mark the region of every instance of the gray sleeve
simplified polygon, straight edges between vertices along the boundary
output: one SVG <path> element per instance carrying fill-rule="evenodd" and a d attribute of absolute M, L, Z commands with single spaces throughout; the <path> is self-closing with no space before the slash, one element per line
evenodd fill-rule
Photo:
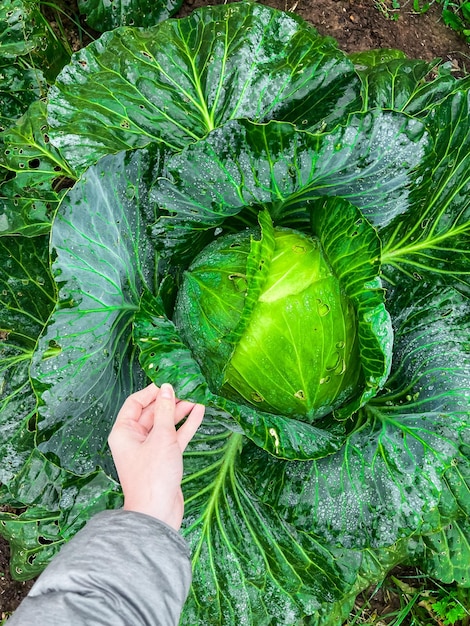
<path fill-rule="evenodd" d="M 41 575 L 14 614 L 7 622 L 7 626 L 36 626 L 40 624 L 53 624 L 57 626 L 174 626 L 178 623 L 181 610 L 188 593 L 191 580 L 191 570 L 187 545 L 181 536 L 169 526 L 147 515 L 121 510 L 100 512 L 64 547 Z"/>

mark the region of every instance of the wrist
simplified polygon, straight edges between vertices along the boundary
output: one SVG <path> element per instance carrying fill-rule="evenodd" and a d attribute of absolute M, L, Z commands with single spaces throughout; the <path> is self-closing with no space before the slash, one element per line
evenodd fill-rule
<path fill-rule="evenodd" d="M 178 515 L 177 512 L 169 510 L 164 510 L 160 507 L 152 506 L 147 503 L 135 502 L 125 498 L 123 508 L 123 510 L 142 514 L 149 516 L 167 525 L 177 532 L 180 530 L 182 522 L 182 515 Z"/>

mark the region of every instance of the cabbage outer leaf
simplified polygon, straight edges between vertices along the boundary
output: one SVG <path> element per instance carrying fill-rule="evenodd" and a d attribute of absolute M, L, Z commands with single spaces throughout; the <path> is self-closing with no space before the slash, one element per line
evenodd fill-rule
<path fill-rule="evenodd" d="M 455 582 L 460 586 L 470 587 L 470 574 L 468 566 L 470 558 L 470 529 L 469 525 L 470 507 L 470 463 L 455 462 L 444 475 L 444 488 L 439 507 L 443 520 L 450 520 L 438 532 L 420 537 L 413 549 L 413 561 L 417 563 L 423 572 L 448 584 Z M 464 449 L 468 460 L 470 451 L 468 447 L 462 446 L 462 453 Z"/>
<path fill-rule="evenodd" d="M 306 533 L 298 533 L 269 507 L 260 505 L 258 495 L 244 479 L 244 468 L 240 464 L 240 452 L 245 438 L 206 418 L 191 444 L 185 459 L 185 475 L 183 486 L 185 497 L 185 525 L 182 531 L 191 548 L 193 563 L 193 587 L 183 612 L 182 623 L 187 625 L 199 623 L 217 624 L 242 621 L 262 625 L 272 623 L 289 626 L 305 615 L 317 615 L 324 602 L 331 609 L 356 580 L 358 560 L 351 559 L 352 568 L 348 571 L 334 553 L 317 543 L 314 537 Z"/>
<path fill-rule="evenodd" d="M 142 146 L 159 139 L 176 150 L 204 136 L 218 126 L 233 118 L 246 117 L 261 121 L 275 118 L 297 122 L 307 128 L 324 121 L 330 123 L 344 117 L 346 113 L 359 107 L 359 82 L 351 63 L 330 38 L 323 38 L 300 18 L 251 2 L 240 3 L 204 8 L 181 20 L 168 20 L 149 30 L 125 27 L 106 33 L 97 41 L 78 52 L 58 77 L 48 96 L 48 116 L 52 141 L 74 168 L 81 169 L 107 153 Z"/>
<path fill-rule="evenodd" d="M 381 49 L 349 54 L 362 83 L 363 110 L 369 110 L 375 108 L 402 111 L 408 114 L 422 119 L 430 116 L 431 111 L 442 104 L 447 97 L 460 90 L 467 90 L 470 85 L 469 77 L 458 79 L 452 75 L 450 64 L 439 64 L 438 60 L 428 62 L 421 60 L 408 59 L 402 51 L 396 50 Z"/>
<path fill-rule="evenodd" d="M 421 283 L 423 289 L 437 282 L 448 285 L 456 285 L 465 295 L 470 296 L 470 154 L 468 150 L 470 139 L 470 129 L 468 123 L 470 94 L 463 91 L 458 91 L 446 99 L 442 105 L 434 110 L 428 123 L 435 142 L 435 156 L 427 156 L 419 168 L 419 183 L 410 196 L 410 210 L 400 219 L 396 219 L 379 234 L 384 243 L 382 262 L 392 267 L 383 269 L 391 281 L 392 268 L 398 268 L 401 273 Z M 395 275 L 395 280 L 402 280 Z"/>
<path fill-rule="evenodd" d="M 34 0 L 27 2 L 23 0 L 8 0 L 0 5 L 0 44 L 1 56 L 7 58 L 16 60 L 16 56 L 22 56 L 28 54 L 43 45 L 46 33 L 44 22 L 38 16 L 38 1 Z"/>
<path fill-rule="evenodd" d="M 0 235 L 19 234 L 27 236 L 36 236 L 50 231 L 52 218 L 60 200 L 68 187 L 72 186 L 77 177 L 57 150 L 49 143 L 44 103 L 39 101 L 31 105 L 23 117 L 13 126 L 3 133 L 2 137 L 4 152 L 2 167 L 8 174 L 8 179 L 0 187 L 0 201 L 3 205 L 3 210 L 0 216 Z"/>
<path fill-rule="evenodd" d="M 46 89 L 46 84 L 45 79 L 42 73 L 39 69 L 25 69 L 14 64 L 12 64 L 10 59 L 2 59 L 0 56 L 0 95 L 2 106 L 0 113 L 0 132 L 13 125 L 17 118 L 24 114 L 28 108 L 28 106 L 37 101 Z"/>
<path fill-rule="evenodd" d="M 0 442 L 0 482 L 6 485 L 19 470 L 29 455 L 30 450 L 34 445 L 34 435 L 29 426 L 36 409 L 36 400 L 30 384 L 28 369 L 38 336 L 42 330 L 54 305 L 55 286 L 49 271 L 47 243 L 45 236 L 31 240 L 13 237 L 0 237 L 0 429 L 2 434 Z"/>
<path fill-rule="evenodd" d="M 213 238 L 215 229 L 221 227 L 227 218 L 236 216 L 244 210 L 254 206 L 251 218 L 247 210 L 231 228 L 238 231 L 247 225 L 256 225 L 259 205 L 268 208 L 275 225 L 287 226 L 301 230 L 309 229 L 310 216 L 305 206 L 323 196 L 341 196 L 359 208 L 373 226 L 384 226 L 408 209 L 413 170 L 430 150 L 430 142 L 421 123 L 398 113 L 375 112 L 350 116 L 346 126 L 339 126 L 330 133 L 314 134 L 298 131 L 292 124 L 273 122 L 263 125 L 244 120 L 233 121 L 214 131 L 207 137 L 172 157 L 166 164 L 165 174 L 153 189 L 154 198 L 168 215 L 163 214 L 155 226 L 154 235 L 163 255 L 168 258 L 175 257 L 172 264 L 186 264 Z"/>
<path fill-rule="evenodd" d="M 39 574 L 64 543 L 68 540 L 97 512 L 122 506 L 123 499 L 119 484 L 101 470 L 80 477 L 59 467 L 47 459 L 35 448 L 15 478 L 9 485 L 10 497 L 4 497 L 3 501 L 17 508 L 28 507 L 26 511 L 18 515 L 0 512 L 0 528 L 3 535 L 10 541 L 12 575 L 18 580 L 27 580 Z"/>
<path fill-rule="evenodd" d="M 393 341 L 393 332 L 390 317 L 384 305 L 384 292 L 378 275 L 380 271 L 381 244 L 376 232 L 362 215 L 361 211 L 342 198 L 329 198 L 312 206 L 312 229 L 319 237 L 326 255 L 342 287 L 354 305 L 357 320 L 360 351 L 360 362 L 364 379 L 360 383 L 366 386 L 356 397 L 334 412 L 336 418 L 345 419 L 349 417 L 369 400 L 375 396 L 385 383 L 390 373 Z"/>
<path fill-rule="evenodd" d="M 45 73 L 47 80 L 52 80 L 65 63 L 69 61 L 70 56 L 57 36 L 51 33 L 50 27 L 41 12 L 39 0 L 6 0 L 0 4 L 0 66 L 15 66 L 19 71 L 17 75 L 28 75 L 33 82 L 37 83 L 37 77 Z M 31 65 L 31 60 L 34 71 L 21 72 L 24 67 L 21 62 L 21 57 L 26 57 L 26 65 Z M 12 87 L 15 92 L 16 88 L 13 82 Z M 43 71 L 37 71 L 38 66 Z M 33 74 L 37 75 L 35 80 Z"/>
<path fill-rule="evenodd" d="M 140 293 L 144 285 L 151 285 L 154 278 L 156 260 L 144 224 L 155 219 L 154 208 L 147 201 L 147 177 L 159 160 L 158 150 L 153 155 L 144 150 L 127 158 L 125 153 L 114 159 L 104 160 L 95 168 L 89 170 L 64 200 L 54 222 L 51 243 L 53 253 L 57 257 L 51 268 L 59 285 L 57 305 L 45 332 L 40 339 L 31 366 L 31 378 L 40 402 L 37 438 L 40 450 L 59 460 L 62 467 L 78 474 L 87 473 L 102 465 L 112 472 L 112 465 L 107 449 L 107 434 L 122 403 L 134 387 L 142 387 L 143 377 L 135 360 L 131 337 L 131 325 L 140 300 Z"/>

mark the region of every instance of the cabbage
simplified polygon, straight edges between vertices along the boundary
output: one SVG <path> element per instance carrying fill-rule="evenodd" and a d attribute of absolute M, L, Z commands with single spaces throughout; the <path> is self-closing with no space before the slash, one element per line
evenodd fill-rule
<path fill-rule="evenodd" d="M 187 271 L 180 289 L 175 314 L 175 322 L 208 380 L 213 382 L 213 391 L 232 399 L 246 402 L 271 413 L 282 414 L 310 422 L 329 413 L 351 395 L 356 386 L 360 372 L 356 319 L 353 305 L 343 291 L 324 254 L 319 240 L 291 229 L 276 228 L 273 233 L 274 247 L 259 262 L 258 271 L 263 273 L 263 282 L 252 279 L 248 285 L 247 265 L 250 261 L 250 243 L 254 236 L 248 231 L 234 235 L 227 235 L 208 245 L 196 258 Z M 257 302 L 246 308 L 249 290 L 258 289 Z"/>
<path fill-rule="evenodd" d="M 412 563 L 442 581 L 469 586 L 470 536 L 470 344 L 470 143 L 468 78 L 455 79 L 445 65 L 410 60 L 394 50 L 347 56 L 299 18 L 255 3 L 242 2 L 200 9 L 184 20 L 168 20 L 152 28 L 119 27 L 74 55 L 48 92 L 47 104 L 36 102 L 17 125 L 5 133 L 4 213 L 0 217 L 0 408 L 0 499 L 24 513 L 0 513 L 0 530 L 11 542 L 14 575 L 25 579 L 38 573 L 58 550 L 96 511 L 121 506 L 122 496 L 106 441 L 115 416 L 127 394 L 149 381 L 173 383 L 179 397 L 206 404 L 206 419 L 185 453 L 185 534 L 193 559 L 193 583 L 181 624 L 340 625 L 360 590 L 384 577 L 395 563 Z M 65 196 L 63 187 L 79 178 Z"/>

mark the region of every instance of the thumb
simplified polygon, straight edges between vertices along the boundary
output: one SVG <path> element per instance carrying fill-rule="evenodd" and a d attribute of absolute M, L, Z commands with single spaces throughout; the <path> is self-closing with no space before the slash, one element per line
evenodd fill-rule
<path fill-rule="evenodd" d="M 173 387 L 169 383 L 164 383 L 161 387 L 155 401 L 154 416 L 154 421 L 151 436 L 155 433 L 160 435 L 168 433 L 169 434 L 174 435 L 176 431 L 174 421 L 175 423 L 176 400 Z"/>

